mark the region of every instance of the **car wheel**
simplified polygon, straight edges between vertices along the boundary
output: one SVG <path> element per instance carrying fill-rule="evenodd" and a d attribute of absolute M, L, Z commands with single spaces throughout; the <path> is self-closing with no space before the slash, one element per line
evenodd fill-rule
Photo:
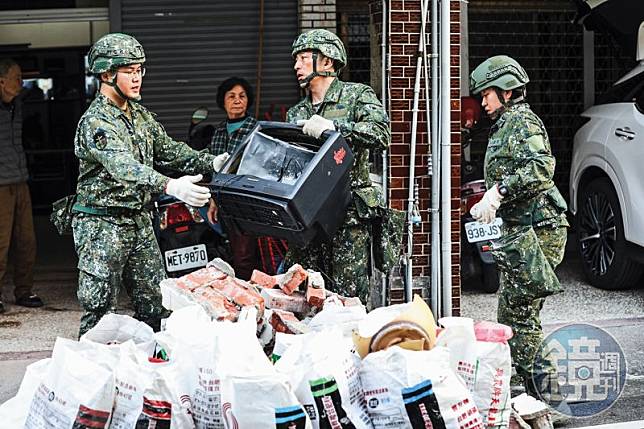
<path fill-rule="evenodd" d="M 633 285 L 642 275 L 643 267 L 631 259 L 627 253 L 621 209 L 614 189 L 608 178 L 600 178 L 592 181 L 582 189 L 580 195 L 578 212 L 575 218 L 579 249 L 582 257 L 582 264 L 584 272 L 592 285 L 601 289 L 614 290 L 623 289 Z"/>
<path fill-rule="evenodd" d="M 482 273 L 481 277 L 482 281 L 481 288 L 482 291 L 488 293 L 495 293 L 499 288 L 499 275 L 496 264 L 490 264 L 482 263 Z"/>

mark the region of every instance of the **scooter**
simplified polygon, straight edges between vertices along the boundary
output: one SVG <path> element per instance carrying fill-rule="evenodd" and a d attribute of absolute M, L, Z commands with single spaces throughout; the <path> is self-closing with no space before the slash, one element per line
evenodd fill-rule
<path fill-rule="evenodd" d="M 205 267 L 208 261 L 218 257 L 228 262 L 232 261 L 230 246 L 228 239 L 218 224 L 211 225 L 205 218 L 206 211 L 189 205 L 166 194 L 162 194 L 155 201 L 154 222 L 155 231 L 168 277 L 179 277 L 200 268 Z M 208 109 L 200 106 L 192 115 L 187 144 L 195 149 L 207 147 L 212 137 L 215 128 L 210 125 L 199 126 L 208 117 Z"/>
<path fill-rule="evenodd" d="M 494 293 L 499 289 L 499 276 L 496 264 L 491 253 L 491 240 L 500 237 L 500 218 L 488 225 L 474 221 L 470 214 L 470 209 L 481 200 L 487 189 L 483 179 L 482 158 L 476 162 L 472 162 L 472 141 L 487 129 L 480 124 L 480 106 L 477 100 L 470 97 L 463 97 L 461 101 L 462 135 L 461 143 L 462 147 L 461 206 L 461 275 L 464 280 L 469 279 L 479 280 L 479 289 L 485 292 Z"/>

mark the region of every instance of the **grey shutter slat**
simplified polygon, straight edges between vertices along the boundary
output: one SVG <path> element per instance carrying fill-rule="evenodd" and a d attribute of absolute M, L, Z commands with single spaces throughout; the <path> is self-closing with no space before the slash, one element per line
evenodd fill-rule
<path fill-rule="evenodd" d="M 209 123 L 215 123 L 225 117 L 216 104 L 216 89 L 220 82 L 233 75 L 246 78 L 257 92 L 256 78 L 258 57 L 259 19 L 259 0 L 216 1 L 200 0 L 185 2 L 170 0 L 121 0 L 121 31 L 133 35 L 143 44 L 147 59 L 146 66 L 147 70 L 142 89 L 142 103 L 156 114 L 171 137 L 182 140 L 186 138 L 190 115 L 199 106 L 205 105 L 210 109 Z M 264 33 L 260 115 L 272 105 L 291 107 L 299 99 L 299 90 L 292 67 L 293 63 L 290 54 L 291 43 L 297 35 L 297 0 L 264 0 Z M 250 114 L 254 113 L 254 106 L 249 107 Z"/>

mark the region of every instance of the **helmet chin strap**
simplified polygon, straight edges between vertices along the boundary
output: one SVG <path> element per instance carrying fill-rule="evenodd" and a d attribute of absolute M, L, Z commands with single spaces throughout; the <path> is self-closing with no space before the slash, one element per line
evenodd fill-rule
<path fill-rule="evenodd" d="M 113 87 L 119 96 L 125 100 L 126 100 L 130 101 L 139 103 L 141 99 L 140 95 L 139 97 L 129 97 L 124 94 L 120 88 L 117 83 L 117 78 L 118 74 L 116 73 L 115 72 L 113 79 L 110 81 L 104 81 L 103 83 L 107 84 L 109 86 Z"/>
<path fill-rule="evenodd" d="M 309 87 L 311 82 L 314 78 L 319 76 L 324 77 L 337 77 L 339 73 L 335 72 L 324 71 L 318 72 L 317 69 L 317 61 L 318 55 L 316 51 L 313 51 L 312 54 L 313 72 L 308 75 L 304 78 L 297 81 L 302 89 Z"/>
<path fill-rule="evenodd" d="M 494 122 L 508 109 L 513 106 L 521 102 L 525 101 L 525 90 L 522 90 L 520 96 L 516 98 L 512 99 L 506 101 L 504 98 L 501 90 L 495 87 L 494 89 L 501 104 L 501 107 L 500 107 L 488 115 Z"/>

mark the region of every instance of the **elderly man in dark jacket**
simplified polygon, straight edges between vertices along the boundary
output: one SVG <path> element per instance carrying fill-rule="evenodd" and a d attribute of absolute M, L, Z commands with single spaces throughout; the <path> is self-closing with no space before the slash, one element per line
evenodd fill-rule
<path fill-rule="evenodd" d="M 27 162 L 22 143 L 22 104 L 18 96 L 22 89 L 21 68 L 16 62 L 10 59 L 0 59 L 0 151 L 2 155 L 0 159 L 0 283 L 5 275 L 10 248 L 12 253 L 14 267 L 13 276 L 15 301 L 16 305 L 31 307 L 39 307 L 43 305 L 42 300 L 32 292 L 33 282 L 33 270 L 36 253 L 36 245 L 29 188 L 27 182 L 28 177 Z M 0 292 L 0 313 L 5 311 Z"/>

